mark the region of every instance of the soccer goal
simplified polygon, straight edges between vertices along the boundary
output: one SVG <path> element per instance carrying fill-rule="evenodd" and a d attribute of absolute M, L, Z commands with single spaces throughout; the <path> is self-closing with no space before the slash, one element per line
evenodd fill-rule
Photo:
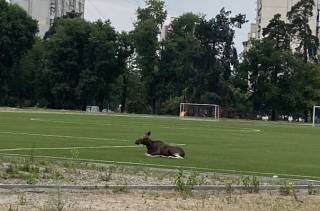
<path fill-rule="evenodd" d="M 320 127 L 320 106 L 314 106 L 313 111 L 313 127 Z"/>
<path fill-rule="evenodd" d="M 206 104 L 188 103 L 180 103 L 180 117 L 186 117 L 205 118 L 212 118 L 216 120 L 219 120 L 219 105 L 211 104 Z"/>

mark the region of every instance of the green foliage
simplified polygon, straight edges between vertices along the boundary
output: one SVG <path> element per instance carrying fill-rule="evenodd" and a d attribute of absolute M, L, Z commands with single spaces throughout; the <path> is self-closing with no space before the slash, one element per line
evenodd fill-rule
<path fill-rule="evenodd" d="M 179 97 L 174 97 L 174 98 L 166 100 L 166 101 L 161 104 L 161 109 L 159 113 L 162 114 L 166 114 L 177 115 L 175 114 L 179 113 L 180 102 L 182 102 L 181 98 Z"/>
<path fill-rule="evenodd" d="M 158 52 L 160 49 L 160 44 L 158 41 L 158 36 L 160 33 L 160 27 L 164 22 L 166 18 L 167 13 L 164 7 L 165 2 L 161 0 L 146 0 L 146 4 L 145 8 L 138 8 L 137 13 L 137 20 L 133 34 L 134 43 L 137 55 L 136 56 L 136 61 L 138 66 L 141 71 L 141 75 L 147 92 L 146 98 L 150 106 L 153 113 L 157 112 L 156 111 L 156 104 L 158 95 L 156 87 L 156 76 L 159 69 L 159 56 Z"/>
<path fill-rule="evenodd" d="M 33 174 L 27 174 L 24 179 L 25 179 L 27 184 L 36 184 L 38 181 L 37 175 Z"/>
<path fill-rule="evenodd" d="M 281 21 L 281 16 L 280 14 L 276 14 L 270 21 L 266 28 L 263 29 L 263 36 L 266 37 L 266 38 L 274 41 L 274 47 L 278 49 L 289 50 L 290 48 L 291 40 L 290 28 L 288 24 L 286 24 L 282 19 Z"/>
<path fill-rule="evenodd" d="M 183 175 L 183 170 L 179 170 L 178 174 L 175 179 L 176 190 L 181 193 L 190 193 L 190 190 L 188 186 L 184 180 Z"/>
<path fill-rule="evenodd" d="M 167 39 L 159 41 L 160 30 L 167 16 L 164 0 L 145 0 L 145 6 L 137 8 L 137 18 L 132 32 L 116 32 L 109 21 L 90 22 L 83 19 L 76 13 L 72 12 L 55 20 L 54 24 L 43 39 L 34 39 L 38 24 L 19 7 L 0 0 L 0 105 L 13 106 L 29 106 L 74 109 L 84 109 L 88 105 L 98 105 L 101 109 L 108 108 L 116 111 L 121 103 L 121 112 L 140 113 L 177 114 L 180 102 L 212 103 L 222 105 L 222 110 L 241 111 L 240 117 L 254 117 L 258 114 L 270 114 L 274 120 L 281 115 L 305 116 L 306 121 L 312 106 L 320 103 L 320 69 L 317 60 L 318 38 L 313 35 L 309 25 L 309 20 L 313 16 L 314 0 L 302 0 L 296 4 L 288 14 L 289 23 L 283 22 L 277 13 L 263 31 L 264 39 L 252 43 L 251 49 L 243 54 L 240 61 L 234 44 L 235 30 L 242 27 L 246 20 L 245 14 L 234 15 L 223 8 L 212 18 L 191 13 L 186 13 L 174 19 L 169 28 Z M 296 49 L 290 49 L 293 43 L 297 43 Z"/>
<path fill-rule="evenodd" d="M 27 204 L 27 197 L 25 193 L 22 193 L 18 195 L 19 206 L 20 205 L 22 205 L 23 206 Z"/>
<path fill-rule="evenodd" d="M 80 152 L 79 149 L 75 148 L 72 148 L 70 151 L 72 159 L 76 159 L 75 160 L 79 159 Z"/>
<path fill-rule="evenodd" d="M 15 76 L 20 74 L 15 67 L 18 63 L 22 56 L 31 48 L 34 41 L 35 35 L 37 31 L 37 22 L 30 17 L 23 9 L 16 5 L 9 4 L 4 0 L 0 0 L 0 70 L 0 105 L 15 105 L 19 100 L 19 84 L 16 85 Z"/>
<path fill-rule="evenodd" d="M 165 42 L 161 58 L 161 71 L 159 77 L 161 82 L 159 86 L 162 91 L 161 96 L 164 101 L 180 97 L 181 101 L 205 103 L 216 103 L 222 105 L 229 105 L 233 96 L 232 91 L 233 88 L 229 81 L 232 74 L 232 66 L 236 67 L 238 63 L 237 55 L 233 40 L 234 38 L 235 28 L 240 27 L 245 21 L 245 16 L 241 15 L 231 16 L 231 12 L 227 11 L 223 8 L 216 17 L 208 20 L 204 17 L 199 16 L 191 13 L 187 13 L 174 20 L 168 38 Z"/>
<path fill-rule="evenodd" d="M 318 64 L 312 64 L 307 62 L 317 60 L 317 51 L 319 44 L 318 38 L 315 37 L 309 26 L 309 20 L 313 16 L 314 0 L 301 0 L 292 7 L 291 11 L 287 15 L 290 23 L 286 23 L 281 20 L 280 14 L 275 15 L 263 32 L 264 39 L 257 41 L 252 41 L 252 46 L 250 50 L 244 54 L 242 63 L 236 74 L 237 79 L 236 83 L 244 95 L 249 95 L 249 99 L 252 103 L 253 109 L 255 113 L 266 114 L 271 114 L 273 120 L 276 120 L 279 114 L 285 115 L 304 116 L 307 122 L 310 108 L 314 105 L 319 103 L 319 77 Z M 294 52 L 289 48 L 292 48 L 292 44 L 298 44 Z M 249 76 L 249 80 L 246 80 L 246 76 Z M 250 83 L 250 87 L 245 85 Z"/>
<path fill-rule="evenodd" d="M 104 171 L 106 172 L 102 172 L 100 176 L 100 179 L 103 181 L 108 182 L 112 179 L 112 175 L 115 170 L 115 166 L 111 166 L 109 167 Z"/>
<path fill-rule="evenodd" d="M 13 205 L 10 204 L 8 211 L 19 211 L 19 207 L 17 205 L 14 209 Z"/>
<path fill-rule="evenodd" d="M 18 174 L 18 170 L 16 165 L 12 164 L 9 164 L 9 165 L 6 170 L 6 173 L 12 175 Z"/>
<path fill-rule="evenodd" d="M 281 195 L 287 196 L 294 191 L 294 186 L 293 188 L 294 183 L 286 180 L 287 181 L 284 181 L 281 185 L 279 190 Z"/>
<path fill-rule="evenodd" d="M 197 172 L 192 172 L 187 179 L 187 180 L 186 184 L 190 186 L 201 185 L 204 183 L 204 178 L 200 176 L 199 175 Z"/>
<path fill-rule="evenodd" d="M 313 185 L 311 184 L 309 184 L 308 187 L 308 195 L 315 195 L 320 191 L 316 189 L 315 189 Z"/>
<path fill-rule="evenodd" d="M 44 41 L 40 39 L 36 39 L 36 40 L 33 46 L 22 58 L 19 63 L 18 68 L 21 74 L 20 77 L 16 77 L 16 82 L 20 87 L 20 101 L 22 106 L 33 106 L 35 105 L 39 107 L 47 107 L 49 104 L 50 96 L 48 72 L 46 69 L 45 48 Z"/>
<path fill-rule="evenodd" d="M 308 61 L 316 59 L 316 56 L 318 52 L 319 43 L 319 39 L 313 33 L 309 25 L 309 21 L 312 17 L 318 14 L 313 14 L 315 5 L 315 0 L 301 0 L 295 4 L 288 13 L 287 16 L 290 23 L 290 32 L 294 39 L 298 40 L 298 45 L 296 49 L 298 53 L 302 55 L 304 62 L 308 62 Z"/>
<path fill-rule="evenodd" d="M 242 179 L 242 183 L 244 187 L 244 190 L 248 192 L 249 193 L 258 193 L 259 191 L 260 182 L 259 179 L 255 176 L 249 177 L 251 176 L 247 176 L 243 178 Z"/>
<path fill-rule="evenodd" d="M 47 53 L 46 55 L 51 94 L 53 98 L 53 106 L 59 108 L 83 108 L 87 105 L 98 104 L 102 109 L 110 91 L 110 84 L 119 76 L 125 65 L 124 50 L 120 45 L 118 41 L 118 35 L 113 28 L 109 21 L 104 22 L 100 21 L 90 23 L 80 18 L 65 18 L 57 20 L 55 32 L 46 43 Z"/>
<path fill-rule="evenodd" d="M 176 190 L 185 196 L 191 195 L 191 188 L 192 186 L 201 185 L 205 182 L 204 181 L 203 177 L 199 177 L 198 173 L 196 172 L 192 172 L 191 175 L 190 175 L 186 177 L 183 172 L 183 170 L 179 170 L 178 174 L 177 174 L 174 182 L 176 187 Z"/>

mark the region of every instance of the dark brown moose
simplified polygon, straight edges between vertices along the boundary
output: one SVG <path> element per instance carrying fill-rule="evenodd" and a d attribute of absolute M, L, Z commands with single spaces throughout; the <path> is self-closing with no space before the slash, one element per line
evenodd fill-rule
<path fill-rule="evenodd" d="M 172 146 L 164 143 L 164 142 L 157 140 L 151 140 L 150 138 L 151 132 L 149 131 L 141 138 L 135 141 L 135 144 L 139 145 L 141 144 L 146 146 L 147 147 L 147 151 L 146 155 L 149 156 L 159 156 L 173 158 L 178 158 L 182 159 L 185 157 L 185 153 L 183 149 L 181 147 L 177 146 Z"/>

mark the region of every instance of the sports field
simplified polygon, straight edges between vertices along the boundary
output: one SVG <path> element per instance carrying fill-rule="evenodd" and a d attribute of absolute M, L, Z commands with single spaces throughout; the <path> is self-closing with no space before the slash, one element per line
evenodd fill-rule
<path fill-rule="evenodd" d="M 16 154 L 68 158 L 75 158 L 105 162 L 115 161 L 123 164 L 144 165 L 151 165 L 168 168 L 188 168 L 197 170 L 242 173 L 250 173 L 293 177 L 298 176 L 320 180 L 320 129 L 307 125 L 250 121 L 225 120 L 217 121 L 191 121 L 170 117 L 104 114 L 93 115 L 81 113 L 45 112 L 23 111 L 25 112 L 0 112 L 0 154 Z M 142 136 L 148 130 L 152 131 L 151 139 L 159 139 L 169 143 L 182 145 L 186 152 L 186 159 L 149 158 L 144 155 L 146 149 L 140 146 L 135 146 L 134 141 Z"/>

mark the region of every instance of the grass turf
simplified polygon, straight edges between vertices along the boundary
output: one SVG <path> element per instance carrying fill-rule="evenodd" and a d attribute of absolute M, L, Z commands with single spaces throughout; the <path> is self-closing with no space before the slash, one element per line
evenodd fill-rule
<path fill-rule="evenodd" d="M 160 165 L 171 167 L 181 166 L 185 167 L 206 168 L 221 171 L 235 170 L 246 173 L 252 172 L 269 173 L 279 175 L 299 175 L 314 178 L 320 177 L 320 129 L 294 124 L 267 123 L 255 121 L 187 121 L 176 118 L 164 118 L 151 116 L 123 115 L 84 115 L 77 113 L 39 112 L 0 112 L 0 153 L 28 155 L 62 157 L 74 157 L 74 152 L 69 147 L 99 147 L 94 149 L 78 148 L 79 158 L 106 161 L 128 162 L 145 164 Z M 182 160 L 159 158 L 151 158 L 144 155 L 146 149 L 142 147 L 133 148 L 135 139 L 140 138 L 147 130 L 151 130 L 153 139 L 159 139 L 169 143 L 185 144 L 186 159 Z M 107 146 L 126 146 L 123 148 L 98 148 Z M 56 149 L 35 149 L 37 148 L 58 148 Z M 32 150 L 21 148 L 32 148 Z M 19 148 L 15 150 L 7 150 Z"/>

